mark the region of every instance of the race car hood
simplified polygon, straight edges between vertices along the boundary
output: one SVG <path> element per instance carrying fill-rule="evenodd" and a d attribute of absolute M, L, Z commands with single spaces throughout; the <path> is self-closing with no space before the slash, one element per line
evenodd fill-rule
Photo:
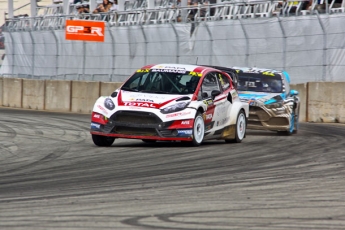
<path fill-rule="evenodd" d="M 192 95 L 188 95 L 158 94 L 147 93 L 137 92 L 133 92 L 129 91 L 121 90 L 120 98 L 119 99 L 123 102 L 142 103 L 146 102 L 147 103 L 152 103 L 158 105 L 160 105 L 155 108 L 159 108 L 167 104 L 176 100 L 190 101 L 192 97 Z"/>
<path fill-rule="evenodd" d="M 270 104 L 282 101 L 284 100 L 284 93 L 271 93 L 261 92 L 243 91 L 239 91 L 239 96 L 241 101 L 246 102 L 247 102 L 251 105 L 257 105 Z"/>

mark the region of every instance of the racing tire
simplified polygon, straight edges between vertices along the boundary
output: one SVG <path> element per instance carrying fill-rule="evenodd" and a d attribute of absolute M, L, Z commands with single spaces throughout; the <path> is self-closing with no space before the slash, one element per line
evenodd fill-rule
<path fill-rule="evenodd" d="M 145 143 L 154 143 L 157 141 L 155 140 L 147 139 L 143 139 L 141 140 Z"/>
<path fill-rule="evenodd" d="M 230 143 L 241 143 L 244 138 L 245 138 L 246 134 L 247 121 L 246 118 L 245 114 L 243 110 L 241 110 L 238 115 L 237 118 L 236 122 L 235 135 L 235 139 L 225 139 L 225 142 Z"/>
<path fill-rule="evenodd" d="M 294 120 L 294 127 L 293 134 L 297 134 L 298 133 L 299 125 L 299 106 L 296 115 L 295 113 Z"/>
<path fill-rule="evenodd" d="M 111 146 L 114 142 L 115 141 L 115 137 L 109 137 L 105 136 L 97 135 L 92 134 L 92 139 L 95 145 L 98 146 L 103 147 L 107 147 Z"/>
<path fill-rule="evenodd" d="M 199 112 L 198 111 L 194 120 L 193 130 L 192 139 L 192 145 L 194 146 L 198 146 L 203 142 L 205 131 L 205 126 L 203 117 L 201 113 Z"/>

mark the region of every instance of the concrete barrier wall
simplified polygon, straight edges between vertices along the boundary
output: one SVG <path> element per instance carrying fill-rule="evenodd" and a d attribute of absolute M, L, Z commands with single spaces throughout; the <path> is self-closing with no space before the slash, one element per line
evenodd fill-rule
<path fill-rule="evenodd" d="M 23 79 L 13 78 L 3 78 L 3 103 L 2 101 L 3 106 L 17 108 L 22 108 L 22 87 Z"/>
<path fill-rule="evenodd" d="M 55 80 L 46 80 L 46 84 L 45 103 L 45 110 L 52 111 L 68 112 L 71 111 L 71 88 L 72 90 L 71 84 L 72 86 L 71 81 Z"/>
<path fill-rule="evenodd" d="M 92 82 L 76 81 L 72 81 L 72 91 L 71 106 L 71 110 L 72 112 L 83 113 L 91 113 L 95 102 L 100 95 L 100 82 Z"/>
<path fill-rule="evenodd" d="M 311 122 L 336 122 L 345 123 L 345 82 L 310 82 L 308 89 L 308 102 L 307 106 L 308 110 L 308 115 L 307 119 Z"/>
<path fill-rule="evenodd" d="M 304 84 L 291 84 L 291 89 L 297 90 L 299 92 L 300 104 L 299 122 L 303 122 L 307 121 L 307 87 L 307 83 L 302 83 Z"/>
<path fill-rule="evenodd" d="M 122 83 L 116 82 L 101 82 L 100 96 L 107 96 L 112 94 L 112 92 L 113 92 L 122 85 Z"/>
<path fill-rule="evenodd" d="M 45 81 L 41 80 L 42 81 L 27 79 L 23 79 L 23 87 L 22 104 L 22 108 L 28 109 L 43 110 L 44 110 L 45 92 Z"/>
<path fill-rule="evenodd" d="M 8 107 L 54 111 L 84 113 L 91 113 L 94 103 L 99 96 L 105 96 L 109 95 L 115 90 L 123 84 L 116 82 L 91 82 L 73 81 L 51 80 L 39 80 L 8 78 L 0 78 L 0 105 Z M 300 114 L 300 122 L 336 122 L 345 123 L 345 82 L 310 82 L 302 84 L 292 84 L 291 89 L 297 90 L 301 101 Z"/>

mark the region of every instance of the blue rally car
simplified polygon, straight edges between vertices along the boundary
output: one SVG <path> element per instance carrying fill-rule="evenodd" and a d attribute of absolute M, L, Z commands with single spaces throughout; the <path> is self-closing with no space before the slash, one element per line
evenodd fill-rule
<path fill-rule="evenodd" d="M 290 79 L 288 73 L 284 71 L 278 71 L 270 69 L 256 68 L 248 68 L 232 67 L 236 71 L 238 80 L 237 85 L 239 96 L 241 100 L 249 103 L 249 116 L 247 126 L 248 129 L 265 130 L 277 131 L 289 135 L 293 133 L 297 133 L 298 128 L 298 124 L 300 104 L 300 100 L 298 96 L 298 91 L 290 89 Z"/>

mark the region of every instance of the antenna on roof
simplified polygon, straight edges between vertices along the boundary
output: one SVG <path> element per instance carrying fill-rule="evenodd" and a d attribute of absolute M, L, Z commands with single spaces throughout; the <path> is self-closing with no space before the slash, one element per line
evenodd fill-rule
<path fill-rule="evenodd" d="M 196 59 L 196 66 L 198 61 L 198 56 Z"/>

